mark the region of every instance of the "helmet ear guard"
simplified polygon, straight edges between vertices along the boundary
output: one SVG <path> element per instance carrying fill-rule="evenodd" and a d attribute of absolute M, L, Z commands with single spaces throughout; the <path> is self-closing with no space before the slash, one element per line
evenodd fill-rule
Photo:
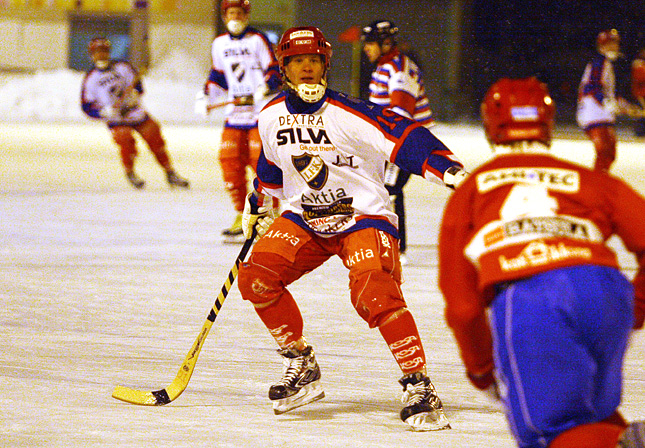
<path fill-rule="evenodd" d="M 481 114 L 487 139 L 491 145 L 507 145 L 511 146 L 524 142 L 539 142 L 550 147 L 554 122 L 555 106 L 549 94 L 547 86 L 534 77 L 519 79 L 502 78 L 490 87 L 481 105 Z"/>

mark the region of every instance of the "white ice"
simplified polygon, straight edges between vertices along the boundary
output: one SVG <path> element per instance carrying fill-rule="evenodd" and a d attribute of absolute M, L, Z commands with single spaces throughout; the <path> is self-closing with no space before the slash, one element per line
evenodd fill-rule
<path fill-rule="evenodd" d="M 307 341 L 315 347 L 322 370 L 326 399 L 280 416 L 274 416 L 267 395 L 268 386 L 280 376 L 281 366 L 274 342 L 251 308 L 233 288 L 206 341 L 188 388 L 175 402 L 161 407 L 138 407 L 110 398 L 116 384 L 152 391 L 168 386 L 175 376 L 231 268 L 240 246 L 222 244 L 218 236 L 234 217 L 223 187 L 216 158 L 222 123 L 179 125 L 161 124 L 178 172 L 192 182 L 190 191 L 170 190 L 148 150 L 142 149 L 136 167 L 148 184 L 144 191 L 134 191 L 124 180 L 116 151 L 104 126 L 79 119 L 55 123 L 29 122 L 0 124 L 0 337 L 3 345 L 0 365 L 0 446 L 7 447 L 439 447 L 514 447 L 503 414 L 467 382 L 452 337 L 443 320 L 443 301 L 436 284 L 436 232 L 448 191 L 415 178 L 407 187 L 410 264 L 404 268 L 404 293 L 418 324 L 428 358 L 429 371 L 453 427 L 447 431 L 412 433 L 399 419 L 400 372 L 377 331 L 369 330 L 350 305 L 347 272 L 336 258 L 298 281 L 290 289 L 303 311 Z M 635 333 L 625 366 L 623 413 L 628 419 L 645 418 L 645 335 Z M 434 131 L 471 168 L 490 155 L 480 127 L 440 125 Z M 643 141 L 620 141 L 615 172 L 645 194 Z M 552 150 L 558 155 L 590 165 L 592 153 L 589 141 L 559 135 Z M 634 275 L 634 259 L 614 242 L 628 276 Z"/>

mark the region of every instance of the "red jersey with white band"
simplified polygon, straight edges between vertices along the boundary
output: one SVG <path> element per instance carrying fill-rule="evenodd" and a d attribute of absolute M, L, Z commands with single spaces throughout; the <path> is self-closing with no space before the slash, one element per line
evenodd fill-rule
<path fill-rule="evenodd" d="M 463 167 L 455 155 L 426 128 L 418 123 L 379 106 L 327 89 L 323 98 L 314 104 L 304 103 L 291 93 L 282 92 L 261 111 L 259 118 L 259 131 L 264 144 L 257 168 L 256 191 L 280 198 L 286 212 L 283 216 L 320 235 L 332 235 L 367 227 L 375 227 L 397 236 L 397 217 L 389 208 L 389 195 L 384 185 L 384 167 L 387 160 L 442 186 L 444 172 L 452 166 Z"/>
<path fill-rule="evenodd" d="M 645 199 L 623 182 L 603 172 L 591 170 L 553 157 L 547 154 L 513 154 L 499 156 L 475 170 L 451 196 L 447 205 L 439 238 L 440 264 L 446 267 L 439 282 L 448 302 L 466 304 L 481 303 L 482 307 L 492 298 L 490 286 L 562 267 L 590 264 L 619 267 L 615 253 L 604 244 L 614 234 L 620 237 L 628 250 L 637 255 L 639 270 L 633 282 L 636 290 L 637 307 L 645 311 Z"/>

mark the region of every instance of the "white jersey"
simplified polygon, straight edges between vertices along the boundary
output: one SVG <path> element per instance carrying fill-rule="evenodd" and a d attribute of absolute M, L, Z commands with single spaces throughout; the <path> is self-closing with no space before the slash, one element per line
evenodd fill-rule
<path fill-rule="evenodd" d="M 212 67 L 207 84 L 209 103 L 214 104 L 235 100 L 236 98 L 253 96 L 257 89 L 266 84 L 272 90 L 280 85 L 279 69 L 270 43 L 265 35 L 249 26 L 241 36 L 233 36 L 228 33 L 216 37 L 212 44 Z M 257 114 L 268 101 L 267 99 L 256 104 L 242 105 L 229 104 L 225 109 L 226 121 L 226 127 L 248 128 L 257 126 Z"/>
<path fill-rule="evenodd" d="M 121 111 L 105 121 L 110 126 L 139 124 L 147 119 L 147 114 L 143 107 L 139 98 L 129 94 L 134 90 L 139 94 L 143 94 L 143 88 L 137 72 L 130 63 L 123 61 L 111 61 L 107 69 L 101 70 L 96 67 L 86 74 L 82 84 L 81 101 L 83 110 L 89 117 L 102 119 L 100 110 L 109 106 Z"/>
<path fill-rule="evenodd" d="M 616 121 L 617 103 L 615 95 L 615 77 L 613 63 L 607 58 L 601 55 L 594 57 L 586 66 L 579 87 L 578 93 L 577 112 L 576 116 L 578 125 L 585 130 L 601 124 L 612 124 Z"/>
<path fill-rule="evenodd" d="M 370 93 L 369 100 L 384 107 L 391 107 L 395 112 L 411 118 L 426 126 L 432 125 L 433 120 L 432 113 L 418 66 L 406 55 L 402 54 L 399 50 L 393 50 L 380 58 L 377 66 L 372 75 L 369 87 Z M 414 111 L 406 111 L 399 107 L 392 107 L 392 94 L 398 91 L 406 93 L 415 99 Z"/>
<path fill-rule="evenodd" d="M 443 184 L 443 174 L 449 167 L 461 165 L 451 151 L 426 128 L 418 123 L 379 106 L 328 89 L 323 99 L 313 104 L 305 104 L 288 93 L 281 93 L 264 108 L 259 117 L 259 131 L 264 145 L 257 168 L 256 191 L 280 198 L 285 211 L 283 215 L 305 228 L 325 237 L 367 227 L 375 227 L 397 236 L 398 217 L 389 208 L 389 196 L 384 184 L 384 167 L 387 160 L 438 184 Z"/>

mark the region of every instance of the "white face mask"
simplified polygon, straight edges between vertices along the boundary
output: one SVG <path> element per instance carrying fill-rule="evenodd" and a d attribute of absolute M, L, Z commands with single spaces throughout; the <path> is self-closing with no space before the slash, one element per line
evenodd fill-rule
<path fill-rule="evenodd" d="M 606 50 L 601 53 L 610 60 L 612 61 L 616 61 L 620 55 L 620 52 L 618 51 L 610 50 Z"/>
<path fill-rule="evenodd" d="M 309 103 L 314 103 L 320 100 L 324 96 L 326 89 L 327 84 L 325 80 L 326 79 L 322 79 L 320 84 L 300 84 L 296 86 L 290 82 L 288 82 L 289 87 L 291 87 L 302 100 Z"/>
<path fill-rule="evenodd" d="M 230 20 L 226 25 L 227 28 L 229 32 L 233 35 L 238 35 L 242 33 L 245 29 L 247 26 L 248 22 L 239 20 Z"/>
<path fill-rule="evenodd" d="M 109 67 L 109 60 L 97 60 L 96 62 L 95 60 L 95 65 L 99 70 L 103 70 Z"/>

